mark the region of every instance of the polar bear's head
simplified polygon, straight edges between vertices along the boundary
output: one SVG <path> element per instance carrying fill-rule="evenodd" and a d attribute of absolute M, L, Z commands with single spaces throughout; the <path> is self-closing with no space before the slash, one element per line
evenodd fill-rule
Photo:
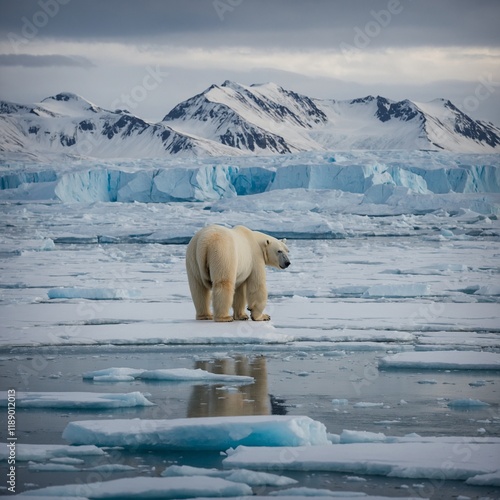
<path fill-rule="evenodd" d="M 265 257 L 266 265 L 277 268 L 284 269 L 288 267 L 291 263 L 288 254 L 289 250 L 286 244 L 286 239 L 279 240 L 273 237 L 267 236 L 265 243 Z"/>

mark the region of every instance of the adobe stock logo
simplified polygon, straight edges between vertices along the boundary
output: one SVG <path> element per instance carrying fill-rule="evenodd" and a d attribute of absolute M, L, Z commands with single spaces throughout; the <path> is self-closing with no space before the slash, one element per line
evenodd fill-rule
<path fill-rule="evenodd" d="M 354 55 L 358 53 L 369 46 L 374 38 L 378 37 L 382 32 L 386 28 L 390 25 L 395 15 L 400 15 L 404 8 L 399 0 L 389 0 L 387 4 L 387 8 L 379 11 L 371 10 L 370 15 L 372 19 L 367 22 L 363 28 L 355 25 L 354 30 L 353 44 L 342 42 L 340 46 L 343 56 L 349 56 Z"/>
<path fill-rule="evenodd" d="M 243 0 L 213 0 L 212 4 L 216 13 L 220 20 L 224 22 L 226 13 L 234 12 L 235 8 L 242 4 Z"/>
<path fill-rule="evenodd" d="M 23 16 L 21 19 L 21 27 L 19 33 L 10 32 L 6 35 L 14 52 L 18 52 L 20 47 L 30 43 L 34 39 L 36 38 L 40 31 L 48 25 L 51 19 L 57 16 L 60 11 L 61 6 L 66 5 L 71 1 L 69 0 L 38 0 L 37 5 L 41 8 L 34 12 L 30 18 Z"/>

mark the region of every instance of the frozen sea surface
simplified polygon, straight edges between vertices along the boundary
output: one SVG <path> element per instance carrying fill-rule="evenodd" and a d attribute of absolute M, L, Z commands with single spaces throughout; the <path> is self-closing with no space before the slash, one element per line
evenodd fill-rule
<path fill-rule="evenodd" d="M 103 202 L 65 203 L 55 200 L 36 201 L 34 196 L 54 192 L 54 186 L 20 185 L 3 193 L 3 200 L 22 196 L 23 189 L 31 200 L 3 202 L 0 237 L 0 341 L 1 391 L 16 390 L 17 493 L 91 497 L 96 492 L 123 497 L 133 483 L 137 495 L 175 496 L 239 495 L 249 491 L 261 496 L 295 487 L 287 495 L 311 496 L 326 491 L 385 497 L 453 498 L 497 498 L 500 494 L 498 477 L 500 425 L 499 403 L 500 309 L 500 229 L 497 193 L 473 191 L 466 177 L 468 193 L 426 193 L 419 178 L 458 181 L 454 174 L 442 173 L 441 157 L 426 176 L 413 164 L 406 182 L 415 190 L 405 196 L 394 183 L 385 188 L 372 187 L 389 175 L 377 167 L 363 170 L 373 182 L 364 193 L 329 189 L 311 173 L 279 188 L 258 194 L 194 202 L 156 204 Z M 196 230 L 208 223 L 241 224 L 289 238 L 292 264 L 287 271 L 268 270 L 270 323 L 244 322 L 221 324 L 195 321 L 184 268 L 185 244 Z M 194 437 L 203 419 L 215 418 L 217 433 L 234 417 L 250 418 L 225 427 L 225 445 L 237 444 L 252 428 L 251 416 L 265 419 L 286 416 L 291 433 L 307 438 L 300 423 L 305 416 L 325 428 L 330 444 L 254 446 L 232 450 L 201 450 L 203 438 Z M 161 430 L 187 419 L 193 422 L 176 449 L 137 446 L 119 423 L 136 422 L 161 444 Z M 80 429 L 86 446 L 68 445 L 63 435 L 66 428 Z M 261 445 L 278 435 L 271 425 L 261 424 Z M 97 438 L 110 430 L 119 431 L 119 442 L 103 444 Z M 261 472 L 289 479 L 257 484 Z M 10 456 L 3 428 L 0 460 Z M 215 481 L 205 492 L 195 489 L 209 477 Z M 490 167 L 487 185 L 492 189 L 496 181 Z M 232 473 L 232 462 L 244 471 Z M 190 481 L 188 470 L 201 480 Z"/>

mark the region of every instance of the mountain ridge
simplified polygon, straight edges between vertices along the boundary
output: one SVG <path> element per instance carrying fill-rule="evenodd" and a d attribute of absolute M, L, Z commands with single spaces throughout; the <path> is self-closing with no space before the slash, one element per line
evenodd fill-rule
<path fill-rule="evenodd" d="M 126 110 L 107 110 L 74 93 L 64 92 L 46 98 L 35 104 L 20 104 L 0 100 L 0 152 L 37 154 L 54 153 L 80 157 L 111 158 L 150 158 L 174 155 L 191 157 L 289 154 L 304 151 L 351 150 L 429 150 L 474 153 L 500 153 L 500 128 L 480 120 L 474 120 L 447 99 L 441 98 L 425 103 L 408 100 L 395 101 L 382 96 L 368 96 L 350 100 L 316 99 L 284 88 L 274 83 L 245 85 L 227 80 L 220 85 L 214 84 L 202 92 L 176 105 L 157 123 L 148 122 Z"/>

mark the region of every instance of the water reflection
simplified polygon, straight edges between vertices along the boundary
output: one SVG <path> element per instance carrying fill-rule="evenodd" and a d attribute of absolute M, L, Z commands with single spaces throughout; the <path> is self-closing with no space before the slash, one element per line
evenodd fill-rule
<path fill-rule="evenodd" d="M 207 361 L 197 361 L 194 367 L 218 374 L 241 375 L 254 377 L 255 383 L 241 386 L 219 384 L 215 385 L 199 385 L 193 387 L 188 405 L 187 417 L 265 415 L 275 413 L 268 390 L 267 368 L 265 356 L 250 357 L 243 355 L 239 355 L 232 358 L 226 358 Z"/>

